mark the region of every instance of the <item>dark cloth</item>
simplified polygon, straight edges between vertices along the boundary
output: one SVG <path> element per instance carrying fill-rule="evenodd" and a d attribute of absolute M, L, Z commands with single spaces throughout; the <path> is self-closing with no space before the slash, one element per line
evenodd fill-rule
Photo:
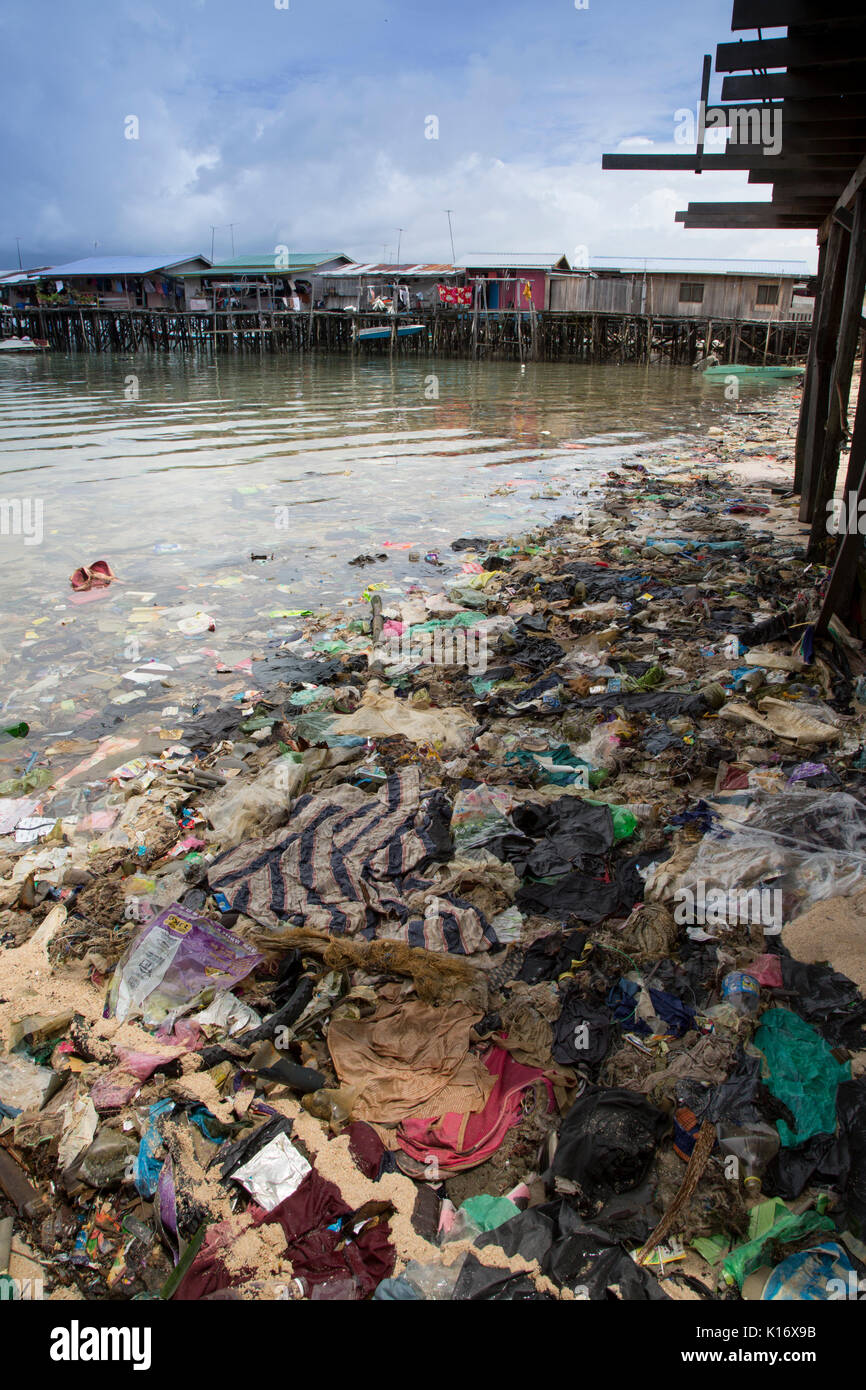
<path fill-rule="evenodd" d="M 256 1224 L 280 1224 L 286 1238 L 286 1257 L 291 1262 L 294 1276 L 302 1280 L 308 1293 L 337 1282 L 343 1290 L 342 1297 L 357 1299 L 370 1297 L 379 1283 L 394 1271 L 396 1252 L 390 1243 L 388 1222 L 380 1220 L 375 1224 L 365 1223 L 357 1237 L 353 1233 L 352 1224 L 341 1220 L 352 1214 L 352 1210 L 343 1200 L 337 1186 L 322 1178 L 315 1169 L 308 1173 L 296 1191 L 269 1213 L 263 1215 Z M 344 1226 L 340 1231 L 327 1229 L 339 1222 Z"/>
<path fill-rule="evenodd" d="M 616 1088 L 588 1090 L 577 1099 L 563 1120 L 552 1165 L 545 1175 L 546 1180 L 564 1190 L 575 1190 L 589 1200 L 627 1191 L 639 1185 L 645 1174 L 668 1122 L 664 1113 L 651 1105 L 636 1092 Z"/>
<path fill-rule="evenodd" d="M 564 874 L 550 884 L 530 881 L 524 882 L 516 897 L 516 903 L 521 911 L 551 917 L 562 918 L 572 913 L 581 920 L 593 925 L 612 915 L 628 915 L 635 903 L 643 900 L 644 884 L 636 870 L 635 860 L 622 860 L 615 865 L 615 877 L 610 881 L 601 880 L 579 871 Z"/>
<path fill-rule="evenodd" d="M 597 1008 L 585 1001 L 576 987 L 568 991 L 563 1002 L 562 1011 L 554 1026 L 552 1052 L 555 1061 L 568 1065 L 583 1066 L 594 1072 L 607 1055 L 610 1045 L 613 1026 L 609 1010 Z"/>
<path fill-rule="evenodd" d="M 253 679 L 258 688 L 265 689 L 278 683 L 289 685 L 316 684 L 328 684 L 345 669 L 339 660 L 324 661 L 316 658 L 303 659 L 290 652 L 276 652 L 252 663 Z"/>
<path fill-rule="evenodd" d="M 477 1247 L 499 1246 L 507 1256 L 520 1255 L 529 1260 L 537 1259 L 543 1273 L 559 1287 L 585 1291 L 590 1299 L 601 1301 L 613 1296 L 629 1301 L 668 1300 L 651 1272 L 635 1263 L 613 1236 L 598 1226 L 586 1224 L 567 1202 L 559 1200 L 522 1212 L 493 1231 L 478 1236 L 474 1243 Z"/>
<path fill-rule="evenodd" d="M 525 954 L 517 979 L 528 984 L 557 979 L 562 973 L 570 969 L 572 962 L 581 959 L 588 934 L 580 931 L 551 933 L 534 941 Z"/>
<path fill-rule="evenodd" d="M 650 692 L 626 694 L 616 693 L 598 693 L 573 702 L 576 708 L 610 710 L 622 708 L 628 713 L 647 713 L 665 719 L 678 715 L 700 715 L 706 710 L 706 703 L 702 695 L 675 691 Z"/>
<path fill-rule="evenodd" d="M 349 1152 L 356 1165 L 366 1178 L 373 1180 L 379 1180 L 383 1158 L 386 1152 L 385 1147 L 375 1130 L 364 1121 L 352 1121 L 344 1131 L 349 1140 Z"/>

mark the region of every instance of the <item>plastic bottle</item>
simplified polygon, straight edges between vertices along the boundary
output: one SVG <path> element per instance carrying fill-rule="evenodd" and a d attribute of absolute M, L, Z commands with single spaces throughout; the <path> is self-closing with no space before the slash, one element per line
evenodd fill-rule
<path fill-rule="evenodd" d="M 761 1122 L 743 1126 L 723 1123 L 717 1126 L 717 1139 L 720 1147 L 724 1153 L 735 1156 L 738 1160 L 745 1187 L 754 1194 L 760 1193 L 762 1175 L 779 1150 L 780 1137 L 775 1127 Z"/>
<path fill-rule="evenodd" d="M 755 977 L 740 971 L 728 972 L 722 981 L 721 994 L 722 1002 L 729 1004 L 740 1017 L 756 1014 L 760 1004 L 760 986 Z"/>

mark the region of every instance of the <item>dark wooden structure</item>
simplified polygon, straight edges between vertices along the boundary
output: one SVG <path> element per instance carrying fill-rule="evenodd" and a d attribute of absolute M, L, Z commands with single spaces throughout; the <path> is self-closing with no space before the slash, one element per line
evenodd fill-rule
<path fill-rule="evenodd" d="M 733 0 L 732 31 L 755 31 L 756 36 L 717 45 L 715 68 L 723 77 L 720 104 L 708 103 L 711 58 L 704 59 L 700 112 L 724 111 L 729 143 L 719 155 L 705 152 L 702 128 L 694 155 L 604 155 L 603 167 L 610 169 L 744 170 L 750 183 L 772 185 L 770 202 L 691 203 L 675 216 L 688 228 L 816 228 L 819 250 L 817 288 L 797 440 L 794 490 L 801 497 L 800 519 L 810 524 L 809 553 L 815 559 L 835 562 L 818 624 L 819 634 L 827 628 L 834 614 L 863 627 L 857 571 L 864 554 L 864 540 L 855 523 L 837 542 L 827 523 L 844 444 L 850 444 L 846 492 L 866 503 L 866 394 L 862 377 L 853 427 L 846 416 L 855 359 L 864 324 L 863 299 L 866 286 L 866 12 L 862 0 Z M 762 30 L 787 27 L 785 37 L 763 38 Z M 708 125 L 721 124 L 721 117 L 710 117 Z M 779 132 L 781 139 L 768 140 L 770 131 Z"/>
<path fill-rule="evenodd" d="M 575 311 L 488 312 L 439 309 L 411 311 L 411 321 L 424 324 L 424 333 L 394 342 L 388 339 L 358 348 L 352 328 L 393 323 L 381 313 L 349 314 L 341 311 L 273 312 L 238 311 L 186 312 L 33 307 L 15 309 L 3 315 L 3 327 L 9 333 L 45 340 L 53 350 L 103 352 L 194 350 L 276 352 L 317 351 L 338 353 L 394 351 L 491 360 L 693 364 L 712 344 L 725 359 L 752 364 L 802 361 L 809 343 L 809 326 L 799 321 L 749 321 L 713 318 Z"/>

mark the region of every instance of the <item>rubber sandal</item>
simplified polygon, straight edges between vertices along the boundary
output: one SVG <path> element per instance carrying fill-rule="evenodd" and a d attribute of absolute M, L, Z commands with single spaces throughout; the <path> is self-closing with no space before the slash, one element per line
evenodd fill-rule
<path fill-rule="evenodd" d="M 100 587 L 108 585 L 112 582 L 117 581 L 117 577 L 113 572 L 108 562 L 104 560 L 98 560 L 87 568 L 93 584 Z"/>
<path fill-rule="evenodd" d="M 93 581 L 89 568 L 82 566 L 77 569 L 70 577 L 69 582 L 73 589 L 78 592 L 86 591 L 92 588 Z"/>

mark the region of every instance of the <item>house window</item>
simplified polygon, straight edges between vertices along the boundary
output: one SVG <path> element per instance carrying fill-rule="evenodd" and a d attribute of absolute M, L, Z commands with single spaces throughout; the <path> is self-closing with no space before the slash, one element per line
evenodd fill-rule
<path fill-rule="evenodd" d="M 683 282 L 680 284 L 679 297 L 679 302 L 684 303 L 701 303 L 703 299 L 704 287 L 703 283 L 697 282 Z"/>
<path fill-rule="evenodd" d="M 779 284 L 762 283 L 758 285 L 756 303 L 759 305 L 776 305 L 778 301 L 779 289 Z"/>

